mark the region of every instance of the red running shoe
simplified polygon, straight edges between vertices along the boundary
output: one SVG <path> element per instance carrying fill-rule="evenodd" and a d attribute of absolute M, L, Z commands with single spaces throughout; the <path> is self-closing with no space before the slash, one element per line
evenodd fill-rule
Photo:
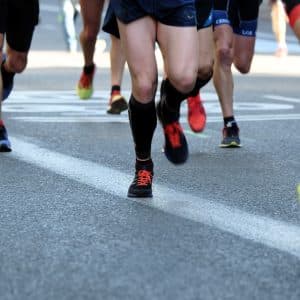
<path fill-rule="evenodd" d="M 200 97 L 200 93 L 196 96 L 192 97 L 188 97 L 187 101 L 188 107 L 188 122 L 190 127 L 194 132 L 198 133 L 203 131 L 205 127 L 206 123 L 206 113 Z"/>

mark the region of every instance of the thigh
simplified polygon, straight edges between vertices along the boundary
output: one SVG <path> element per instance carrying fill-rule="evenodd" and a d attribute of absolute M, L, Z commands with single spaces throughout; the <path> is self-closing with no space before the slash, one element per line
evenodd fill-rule
<path fill-rule="evenodd" d="M 214 55 L 213 34 L 212 28 L 211 26 L 206 28 L 201 29 L 198 31 L 199 51 L 198 57 L 199 61 L 199 75 L 207 75 L 207 73 L 211 73 L 213 65 Z"/>
<path fill-rule="evenodd" d="M 145 78 L 152 81 L 156 80 L 157 72 L 155 54 L 156 22 L 152 18 L 148 17 L 144 17 L 135 21 L 125 24 L 118 20 L 118 24 L 121 38 L 122 45 L 126 58 L 129 69 L 132 76 L 133 80 L 138 79 Z"/>
<path fill-rule="evenodd" d="M 192 75 L 195 71 L 197 74 L 198 64 L 198 57 L 199 53 L 198 48 L 198 42 L 197 31 L 196 27 L 180 27 L 170 26 L 159 23 L 158 26 L 157 39 L 164 57 L 165 69 L 166 73 L 169 78 L 175 77 L 185 74 L 188 76 L 194 76 Z"/>
<path fill-rule="evenodd" d="M 11 49 L 20 52 L 28 52 L 30 47 L 35 27 L 37 25 L 39 17 L 39 4 L 38 0 L 10 0 L 8 6 L 7 20 L 6 37 L 7 42 Z"/>
<path fill-rule="evenodd" d="M 254 53 L 255 47 L 255 37 L 249 36 L 235 35 L 234 38 L 234 64 L 240 72 L 245 73 L 249 72 L 249 71 Z"/>

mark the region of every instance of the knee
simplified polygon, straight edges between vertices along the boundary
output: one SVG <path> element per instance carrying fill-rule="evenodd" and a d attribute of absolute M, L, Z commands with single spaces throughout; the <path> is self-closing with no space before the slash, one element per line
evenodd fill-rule
<path fill-rule="evenodd" d="M 250 64 L 235 64 L 235 66 L 240 73 L 245 74 L 249 73 L 250 69 Z"/>
<path fill-rule="evenodd" d="M 221 47 L 216 50 L 216 58 L 220 64 L 224 66 L 231 67 L 233 60 L 233 52 L 232 48 L 228 47 Z"/>
<path fill-rule="evenodd" d="M 8 66 L 10 71 L 16 73 L 20 73 L 24 71 L 26 67 L 27 63 L 27 55 L 16 55 L 12 57 L 11 57 L 7 60 Z"/>
<path fill-rule="evenodd" d="M 196 77 L 196 73 L 191 73 L 185 72 L 187 73 L 182 73 L 168 77 L 174 87 L 180 92 L 184 94 L 186 94 L 190 92 L 193 88 L 195 84 Z"/>
<path fill-rule="evenodd" d="M 98 26 L 94 25 L 86 25 L 84 28 L 83 32 L 81 34 L 84 39 L 84 40 L 89 41 L 95 41 L 97 38 L 98 33 L 99 29 Z"/>
<path fill-rule="evenodd" d="M 147 103 L 153 100 L 157 86 L 157 80 L 156 80 L 149 78 L 138 76 L 133 82 L 133 88 L 134 94 L 140 102 L 145 103 Z"/>
<path fill-rule="evenodd" d="M 213 61 L 209 62 L 205 62 L 199 67 L 198 74 L 198 78 L 202 79 L 203 80 L 207 79 L 211 77 L 213 73 Z"/>

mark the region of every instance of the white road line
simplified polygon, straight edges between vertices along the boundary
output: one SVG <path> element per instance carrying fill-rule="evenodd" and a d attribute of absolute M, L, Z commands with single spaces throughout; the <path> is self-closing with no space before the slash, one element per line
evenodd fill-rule
<path fill-rule="evenodd" d="M 149 200 L 141 199 L 138 202 L 174 215 L 201 223 L 235 235 L 293 255 L 300 259 L 300 227 L 273 219 L 269 217 L 256 215 L 231 207 L 215 202 L 174 190 L 155 183 L 153 199 Z M 122 172 L 91 162 L 72 157 L 45 149 L 31 143 L 26 142 L 18 138 L 10 137 L 15 149 L 10 156 L 25 162 L 30 163 L 68 178 L 122 198 L 126 198 L 127 189 L 132 177 Z"/>
<path fill-rule="evenodd" d="M 263 97 L 267 99 L 276 100 L 283 101 L 287 102 L 296 103 L 300 104 L 300 99 L 298 98 L 287 97 L 275 95 L 264 95 Z"/>
<path fill-rule="evenodd" d="M 95 118 L 95 114 L 88 116 L 52 116 L 47 116 L 43 117 L 39 116 L 13 117 L 10 117 L 10 119 L 27 122 L 52 123 L 128 123 L 128 118 L 126 112 L 120 116 L 100 115 Z M 238 122 L 255 121 L 260 121 L 291 120 L 300 120 L 300 114 L 274 114 L 266 115 L 259 114 L 255 115 L 238 115 Z M 207 123 L 217 123 L 222 122 L 222 116 L 208 116 Z M 185 115 L 182 115 L 181 123 L 183 124 L 187 123 Z"/>

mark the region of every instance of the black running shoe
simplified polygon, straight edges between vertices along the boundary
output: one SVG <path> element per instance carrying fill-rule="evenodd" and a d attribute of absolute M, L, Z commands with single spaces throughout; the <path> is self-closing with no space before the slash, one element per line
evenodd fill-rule
<path fill-rule="evenodd" d="M 0 126 L 0 152 L 10 152 L 12 151 L 10 141 L 9 141 L 6 129 L 4 126 Z"/>
<path fill-rule="evenodd" d="M 236 126 L 232 126 L 234 127 L 224 127 L 223 130 L 223 139 L 220 145 L 221 148 L 232 148 L 241 147 L 241 145 L 239 135 L 239 128 Z"/>
<path fill-rule="evenodd" d="M 111 97 L 110 101 L 110 105 L 108 109 L 107 108 L 107 113 L 110 114 L 119 114 L 123 111 L 124 111 L 128 109 L 128 105 L 126 100 L 122 95 L 118 94 L 113 94 Z"/>
<path fill-rule="evenodd" d="M 147 198 L 152 197 L 152 189 L 153 169 L 153 165 L 151 162 L 151 165 L 141 165 L 137 164 L 136 166 L 136 170 L 134 179 L 129 188 L 127 197 L 142 198 Z"/>
<path fill-rule="evenodd" d="M 167 124 L 164 117 L 163 112 L 162 105 L 163 105 L 161 100 L 157 105 L 157 114 L 160 121 L 163 127 L 165 139 L 164 152 L 166 156 L 169 161 L 175 164 L 181 164 L 185 162 L 188 158 L 188 145 L 182 128 L 179 122 L 175 121 Z M 177 121 L 179 117 L 178 115 Z"/>

